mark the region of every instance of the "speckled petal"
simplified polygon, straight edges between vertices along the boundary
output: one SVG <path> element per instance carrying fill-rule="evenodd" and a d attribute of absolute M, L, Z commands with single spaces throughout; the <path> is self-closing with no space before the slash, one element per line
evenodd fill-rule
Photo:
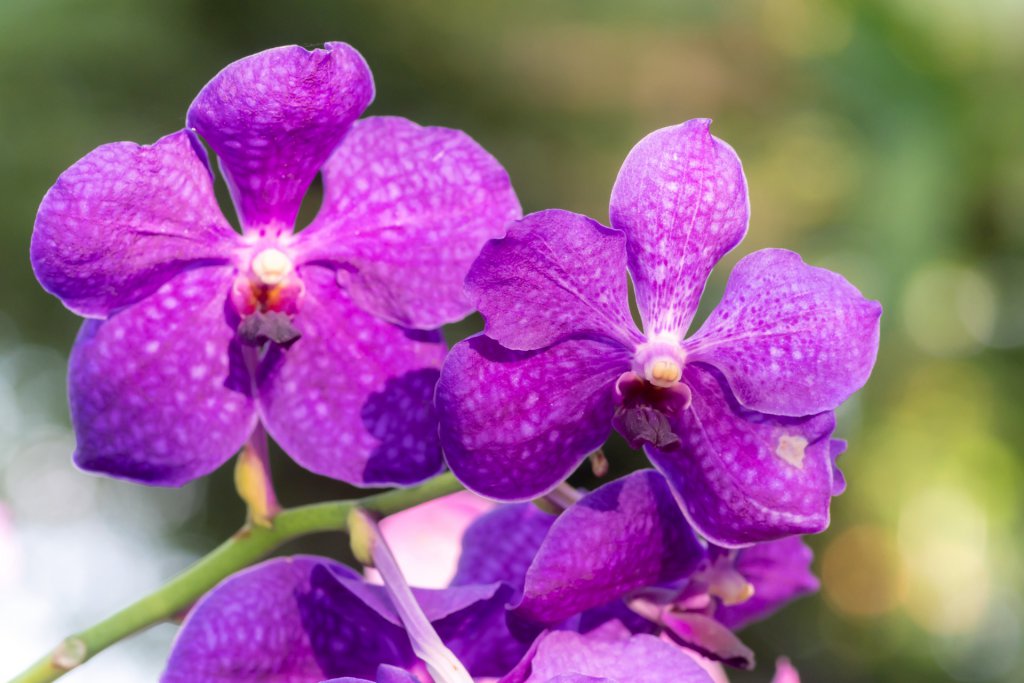
<path fill-rule="evenodd" d="M 411 331 L 386 323 L 357 307 L 336 283 L 333 270 L 317 266 L 306 266 L 300 271 L 306 288 L 299 315 L 294 321 L 302 336 L 288 349 L 271 348 L 258 373 L 260 411 L 270 434 L 293 459 L 310 471 L 358 485 L 409 485 L 436 474 L 442 466 L 433 401 L 434 388 L 446 348 L 438 332 Z"/>
<path fill-rule="evenodd" d="M 679 434 L 684 437 L 679 448 L 672 451 L 647 450 L 649 456 L 682 498 L 684 510 L 691 522 L 708 539 L 722 546 L 738 546 L 795 534 L 820 532 L 828 526 L 832 481 L 829 439 L 835 423 L 831 412 L 803 418 L 776 417 L 747 410 L 736 404 L 724 379 L 710 367 L 692 364 L 684 370 L 683 380 L 692 388 L 692 407 L 679 416 Z"/>
<path fill-rule="evenodd" d="M 485 334 L 509 349 L 534 350 L 573 336 L 589 336 L 610 339 L 630 348 L 643 341 L 632 320 L 628 305 L 625 237 L 621 231 L 609 229 L 585 216 L 561 210 L 548 210 L 532 214 L 511 225 L 505 238 L 487 243 L 466 279 L 467 290 L 486 321 Z"/>
<path fill-rule="evenodd" d="M 583 498 L 558 517 L 544 541 L 527 573 L 523 597 L 513 613 L 519 618 L 547 625 L 556 625 L 573 615 L 609 602 L 636 588 L 679 580 L 690 574 L 704 558 L 703 548 L 681 511 L 662 475 L 652 470 L 642 470 L 604 485 Z"/>
<path fill-rule="evenodd" d="M 818 590 L 819 582 L 810 569 L 813 553 L 800 537 L 795 536 L 766 543 L 761 543 L 739 550 L 734 564 L 735 568 L 754 588 L 754 596 L 743 602 L 729 606 L 720 606 L 715 613 L 715 618 L 733 630 L 738 630 L 753 622 L 766 618 L 793 600 Z"/>
<path fill-rule="evenodd" d="M 62 300 L 69 309 L 83 316 L 103 317 L 150 294 L 176 274 L 199 263 L 227 262 L 237 236 L 223 217 L 214 198 L 211 175 L 205 153 L 192 134 L 181 130 L 146 147 L 128 142 L 108 144 L 95 149 L 62 174 L 44 198 L 38 211 L 31 244 L 31 259 L 35 274 L 44 288 Z"/>
<path fill-rule="evenodd" d="M 323 565 L 312 568 L 309 589 L 295 595 L 295 601 L 310 641 L 313 653 L 325 677 L 330 676 L 374 677 L 380 665 L 385 664 L 408 670 L 417 663 L 407 635 L 381 588 L 367 585 L 346 567 L 334 565 Z M 372 595 L 373 600 L 367 600 L 367 594 Z"/>
<path fill-rule="evenodd" d="M 509 351 L 484 335 L 477 335 L 455 345 L 444 364 L 436 395 L 442 445 L 449 466 L 462 483 L 480 495 L 501 500 L 527 500 L 546 493 L 569 475 L 589 453 L 600 447 L 609 435 L 615 379 L 629 366 L 630 358 L 622 347 L 592 340 L 569 340 L 536 352 Z"/>
<path fill-rule="evenodd" d="M 610 210 L 611 225 L 626 232 L 630 267 L 645 331 L 649 337 L 665 334 L 682 338 L 694 316 L 709 273 L 722 257 L 742 240 L 748 226 L 749 208 L 746 183 L 740 161 L 730 146 L 710 135 L 710 119 L 696 119 L 653 132 L 638 143 L 625 160 L 612 191 Z"/>
<path fill-rule="evenodd" d="M 806 265 L 798 254 L 783 249 L 765 249 L 740 259 L 729 279 L 722 301 L 698 332 L 683 345 L 692 360 L 711 363 L 725 375 L 738 401 L 749 409 L 781 415 L 802 416 L 833 409 L 866 383 L 874 364 L 879 345 L 880 303 L 866 299 L 844 277 L 827 270 Z"/>
<path fill-rule="evenodd" d="M 543 635 L 518 669 L 502 679 L 501 683 L 654 683 L 712 683 L 710 676 L 684 651 L 676 646 L 650 635 L 631 635 L 624 627 L 615 632 L 604 627 L 585 635 L 569 631 L 552 631 Z"/>
<path fill-rule="evenodd" d="M 541 510 L 530 502 L 500 506 L 479 518 L 469 526 L 462 538 L 462 553 L 459 559 L 458 570 L 451 585 L 483 584 L 500 581 L 514 587 L 517 599 L 522 589 L 528 569 L 556 517 Z"/>
<path fill-rule="evenodd" d="M 244 366 L 226 301 L 234 270 L 228 267 L 206 267 L 184 272 L 162 286 L 156 293 L 103 321 L 89 320 L 82 327 L 69 360 L 69 395 L 71 416 L 77 439 L 75 463 L 86 470 L 153 485 L 177 486 L 209 473 L 238 450 L 256 425 L 249 376 Z"/>
<path fill-rule="evenodd" d="M 511 596 L 511 587 L 498 583 L 484 585 L 464 585 L 443 590 L 413 589 L 414 594 L 425 615 L 441 639 L 474 676 L 500 676 L 510 669 L 524 654 L 528 646 L 512 637 L 507 628 L 505 607 Z M 341 577 L 337 580 L 338 590 L 344 590 L 368 608 L 398 628 L 402 623 L 383 587 Z M 398 661 L 385 660 L 385 662 L 399 665 Z"/>
<path fill-rule="evenodd" d="M 425 330 L 462 319 L 475 308 L 462 290 L 465 274 L 487 240 L 504 234 L 505 224 L 521 216 L 521 209 L 507 174 L 499 162 L 464 132 L 440 127 L 423 127 L 399 117 L 371 117 L 358 122 L 323 167 L 324 195 L 321 210 L 312 224 L 298 235 L 303 260 L 340 263 L 339 280 L 347 286 L 356 303 L 388 321 Z"/>
<path fill-rule="evenodd" d="M 308 50 L 294 45 L 267 50 L 229 64 L 202 89 L 188 109 L 187 124 L 199 132 L 219 158 L 245 230 L 261 230 L 270 235 L 290 231 L 310 183 L 349 128 L 373 99 L 374 90 L 371 72 L 360 54 L 345 43 L 327 43 L 323 49 Z"/>
<path fill-rule="evenodd" d="M 240 572 L 226 579 L 200 600 L 190 612 L 176 638 L 161 683 L 249 683 L 257 680 L 263 683 L 319 683 L 327 674 L 318 661 L 311 633 L 316 627 L 334 628 L 341 615 L 318 622 L 315 617 L 329 615 L 333 605 L 317 610 L 311 604 L 324 599 L 314 591 L 311 578 L 316 567 L 333 566 L 337 572 L 353 575 L 351 571 L 325 558 L 298 556 L 270 560 Z M 341 640 L 344 632 L 339 628 L 334 636 Z"/>

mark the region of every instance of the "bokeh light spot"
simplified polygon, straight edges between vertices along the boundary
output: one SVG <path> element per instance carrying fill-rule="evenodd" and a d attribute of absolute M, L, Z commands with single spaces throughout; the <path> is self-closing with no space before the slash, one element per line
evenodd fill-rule
<path fill-rule="evenodd" d="M 839 534 L 826 546 L 823 556 L 821 570 L 824 595 L 829 604 L 837 610 L 847 615 L 861 617 L 874 617 L 884 615 L 897 607 L 902 598 L 903 582 L 897 549 L 892 539 L 884 529 L 875 526 L 861 525 L 850 527 Z"/>

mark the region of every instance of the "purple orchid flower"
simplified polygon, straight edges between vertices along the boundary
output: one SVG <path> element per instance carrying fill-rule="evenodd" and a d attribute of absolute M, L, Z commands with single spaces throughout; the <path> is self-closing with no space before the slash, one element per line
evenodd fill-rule
<path fill-rule="evenodd" d="M 584 634 L 573 631 L 546 631 L 542 626 L 525 639 L 508 630 L 507 609 L 513 602 L 522 602 L 524 587 L 533 594 L 579 578 L 582 593 L 621 590 L 648 580 L 673 579 L 688 572 L 704 556 L 660 476 L 650 471 L 633 474 L 587 495 L 558 518 L 527 504 L 501 506 L 477 518 L 464 534 L 458 574 L 450 587 L 440 590 L 409 589 L 390 548 L 378 537 L 372 544 L 373 561 L 386 585 L 370 586 L 349 569 L 324 558 L 300 557 L 271 560 L 227 579 L 194 607 L 177 638 L 162 683 L 263 680 L 314 683 L 333 675 L 331 683 L 445 681 L 502 677 L 503 683 L 591 681 L 679 680 L 685 683 L 707 683 L 711 680 L 688 654 L 673 644 L 633 632 L 615 619 L 605 619 Z M 579 563 L 580 531 L 586 529 L 616 529 L 607 539 L 638 535 L 643 543 L 613 543 L 593 565 Z M 642 658 L 640 679 L 623 657 Z M 545 583 L 535 567 L 543 568 L 554 578 Z M 437 510 L 428 510 L 422 521 L 429 524 Z M 559 563 L 559 557 L 568 551 L 570 563 Z M 362 533 L 350 522 L 354 540 Z M 663 531 L 658 542 L 645 543 Z"/>
<path fill-rule="evenodd" d="M 228 578 L 201 600 L 186 619 L 176 639 L 161 683 L 246 683 L 252 680 L 313 683 L 337 677 L 373 679 L 382 665 L 417 675 L 426 674 L 400 613 L 391 602 L 384 586 L 369 585 L 352 570 L 323 557 L 302 556 L 270 560 Z M 508 634 L 504 609 L 512 591 L 501 583 L 442 589 L 412 589 L 416 600 L 437 635 L 474 676 L 500 677 L 515 665 L 529 646 Z"/>
<path fill-rule="evenodd" d="M 512 623 L 518 634 L 553 626 L 570 626 L 585 633 L 613 618 L 623 623 L 636 633 L 660 633 L 677 643 L 704 656 L 741 668 L 753 668 L 754 655 L 733 632 L 766 617 L 794 600 L 817 590 L 820 583 L 810 570 L 812 553 L 798 536 L 736 549 L 704 548 L 674 502 L 669 487 L 660 473 L 643 469 L 582 497 L 555 520 L 525 573 L 518 600 L 510 606 Z M 483 525 L 493 513 L 478 520 Z"/>
<path fill-rule="evenodd" d="M 70 356 L 70 408 L 78 442 L 74 461 L 83 469 L 150 484 L 176 486 L 211 472 L 237 451 L 259 422 L 296 461 L 311 471 L 357 484 L 411 484 L 436 473 L 442 466 L 431 398 L 446 345 L 435 328 L 467 315 L 473 308 L 462 292 L 462 279 L 481 246 L 521 213 L 507 175 L 499 163 L 464 133 L 444 128 L 424 128 L 401 118 L 379 117 L 356 121 L 374 97 L 373 77 L 361 56 L 347 44 L 332 43 L 311 52 L 297 46 L 272 49 L 232 63 L 203 88 L 187 112 L 187 127 L 148 146 L 117 142 L 94 150 L 60 176 L 39 209 L 30 252 L 38 280 L 71 310 L 87 318 Z M 212 171 L 198 135 L 216 152 L 241 222 L 242 234 L 234 231 L 215 203 Z M 293 229 L 303 197 L 319 171 L 324 183 L 323 205 L 310 225 L 297 234 Z"/>
<path fill-rule="evenodd" d="M 816 592 L 820 584 L 809 568 L 814 555 L 800 537 L 793 536 L 736 550 L 711 547 L 705 564 L 674 594 L 658 590 L 645 595 L 641 590 L 630 597 L 630 607 L 659 626 L 663 633 L 672 640 L 709 658 L 741 669 L 752 669 L 755 664 L 754 654 L 734 633 L 750 624 L 764 619 L 796 599 Z"/>
<path fill-rule="evenodd" d="M 570 631 L 550 631 L 543 634 L 515 669 L 500 679 L 497 683 L 667 683 L 715 683 L 711 675 L 693 658 L 680 649 L 646 634 L 633 635 L 619 622 L 609 622 L 598 629 L 585 635 Z M 380 668 L 374 680 L 347 677 L 330 680 L 324 683 L 422 683 L 408 672 L 384 665 Z"/>
<path fill-rule="evenodd" d="M 732 547 L 826 528 L 834 475 L 830 457 L 833 410 L 867 381 L 878 349 L 880 307 L 835 273 L 806 265 L 796 253 L 778 249 L 760 250 L 738 261 L 721 302 L 695 334 L 686 336 L 711 268 L 746 234 L 749 213 L 746 185 L 739 160 L 730 147 L 709 134 L 709 120 L 696 120 L 651 133 L 631 151 L 620 172 L 611 196 L 611 230 L 582 215 L 556 210 L 535 213 L 512 225 L 504 238 L 488 243 L 467 276 L 467 289 L 486 321 L 485 333 L 456 344 L 446 361 L 437 391 L 443 449 L 452 472 L 472 491 L 500 500 L 524 500 L 550 491 L 606 440 L 613 426 L 635 447 L 643 446 L 654 465 L 666 475 L 691 522 L 712 542 Z M 627 297 L 627 268 L 632 277 L 644 332 L 633 324 Z"/>
<path fill-rule="evenodd" d="M 666 642 L 647 634 L 632 634 L 621 622 L 611 621 L 586 634 L 569 631 L 548 631 L 537 639 L 529 652 L 517 668 L 501 679 L 501 683 L 667 683 L 713 683 L 712 678 L 690 655 Z"/>

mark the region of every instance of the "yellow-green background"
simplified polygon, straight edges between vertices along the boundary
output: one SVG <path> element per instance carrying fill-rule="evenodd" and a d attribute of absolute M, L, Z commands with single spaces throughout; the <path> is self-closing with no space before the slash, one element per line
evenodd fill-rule
<path fill-rule="evenodd" d="M 651 0 L 505 1 L 3 0 L 0 4 L 0 486 L 0 679 L 29 661 L 64 630 L 82 625 L 159 583 L 236 526 L 242 514 L 226 470 L 181 491 L 150 491 L 73 471 L 61 373 L 78 321 L 37 286 L 26 252 L 38 200 L 61 171 L 95 146 L 115 139 L 149 142 L 182 126 L 186 106 L 206 80 L 233 59 L 279 44 L 347 40 L 364 54 L 375 74 L 378 96 L 369 113 L 403 115 L 422 123 L 464 128 L 505 163 L 527 211 L 559 206 L 606 220 L 608 192 L 622 159 L 635 141 L 655 128 L 706 115 L 745 162 L 752 204 L 751 234 L 714 275 L 704 310 L 713 303 L 735 258 L 765 245 L 799 250 L 809 262 L 837 269 L 885 307 L 880 358 L 870 384 L 841 411 L 839 433 L 851 441 L 842 463 L 850 489 L 833 503 L 833 528 L 812 540 L 825 590 L 745 634 L 762 659 L 758 671 L 734 680 L 767 682 L 775 655 L 790 654 L 808 681 L 1019 681 L 1024 667 L 1021 552 L 1024 418 L 1024 4 L 1019 0 Z M 174 629 L 165 626 L 90 663 L 68 681 L 118 681 L 157 671 Z M 284 503 L 347 495 L 344 487 L 299 472 L 280 456 L 275 462 Z M 326 537 L 301 548 L 340 553 L 341 539 Z M 618 470 L 640 465 L 639 456 L 612 452 Z"/>

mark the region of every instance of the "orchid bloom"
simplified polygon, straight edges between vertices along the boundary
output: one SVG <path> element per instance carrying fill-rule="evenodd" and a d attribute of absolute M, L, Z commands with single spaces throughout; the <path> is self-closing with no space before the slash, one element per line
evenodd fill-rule
<path fill-rule="evenodd" d="M 611 194 L 611 229 L 585 216 L 555 209 L 532 214 L 511 225 L 505 237 L 488 243 L 467 276 L 467 290 L 487 322 L 483 333 L 455 345 L 445 363 L 436 393 L 443 449 L 451 470 L 470 490 L 498 500 L 523 500 L 545 494 L 562 481 L 616 429 L 665 474 L 693 525 L 713 543 L 732 547 L 825 529 L 835 480 L 831 458 L 832 411 L 866 382 L 877 354 L 881 308 L 836 273 L 806 265 L 796 253 L 776 248 L 754 252 L 737 262 L 720 303 L 694 335 L 687 334 L 710 271 L 745 236 L 749 211 L 746 184 L 736 152 L 709 133 L 709 120 L 694 120 L 649 134 L 628 155 Z M 627 268 L 634 285 L 643 331 L 633 323 L 627 296 Z"/>
<path fill-rule="evenodd" d="M 710 678 L 691 655 L 677 646 L 647 634 L 636 634 L 616 619 L 607 619 L 586 632 L 543 629 L 526 636 L 509 629 L 508 608 L 521 597 L 530 558 L 541 555 L 558 556 L 565 541 L 596 514 L 606 514 L 606 521 L 624 531 L 657 524 L 658 509 L 679 517 L 678 507 L 649 497 L 649 474 L 641 474 L 607 489 L 548 543 L 548 533 L 557 523 L 553 516 L 528 505 L 502 506 L 479 517 L 465 533 L 458 574 L 450 587 L 437 590 L 410 588 L 378 526 L 358 510 L 349 521 L 356 557 L 378 569 L 384 586 L 368 585 L 351 570 L 324 558 L 306 557 L 278 558 L 236 574 L 211 591 L 189 614 L 177 638 L 162 683 L 239 683 L 258 680 L 316 683 L 332 675 L 331 683 L 423 683 L 458 683 L 500 679 L 501 683 L 581 683 L 596 679 L 624 683 L 710 683 Z M 648 568 L 663 564 L 660 555 L 681 558 L 659 546 L 649 548 L 642 561 Z M 628 561 L 632 553 L 610 548 L 604 569 L 612 570 L 616 562 Z M 550 567 L 565 580 L 586 567 Z M 668 577 L 687 570 L 671 559 L 662 571 Z M 673 545 L 687 538 L 667 537 L 664 544 Z M 601 580 L 616 580 L 611 572 Z"/>
<path fill-rule="evenodd" d="M 63 173 L 40 205 L 31 246 L 33 268 L 42 286 L 86 319 L 70 356 L 69 381 L 71 416 L 77 438 L 76 463 L 84 469 L 153 485 L 180 485 L 210 472 L 236 453 L 260 422 L 289 455 L 308 470 L 359 485 L 412 484 L 437 473 L 442 467 L 432 395 L 446 347 L 435 328 L 466 316 L 474 308 L 462 291 L 462 279 L 482 245 L 521 211 L 502 165 L 464 133 L 385 116 L 357 120 L 374 97 L 374 84 L 365 60 L 347 44 L 331 43 L 312 52 L 296 45 L 268 50 L 229 65 L 202 89 L 187 112 L 187 127 L 146 146 L 125 142 L 100 146 Z M 212 169 L 200 138 L 216 153 L 242 227 L 237 233 L 216 204 Z M 300 205 L 318 172 L 323 180 L 323 203 L 311 224 L 295 232 Z"/>

